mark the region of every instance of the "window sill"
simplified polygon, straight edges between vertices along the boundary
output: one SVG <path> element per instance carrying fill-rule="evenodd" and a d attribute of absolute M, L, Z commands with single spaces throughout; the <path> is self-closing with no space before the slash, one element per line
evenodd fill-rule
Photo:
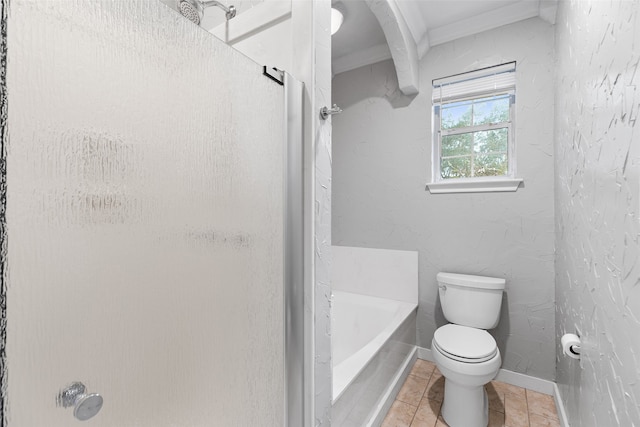
<path fill-rule="evenodd" d="M 480 180 L 458 180 L 447 182 L 448 181 L 435 182 L 426 184 L 426 188 L 431 194 L 454 193 L 498 192 L 515 192 L 523 181 L 521 178 L 506 178 L 502 179 Z"/>

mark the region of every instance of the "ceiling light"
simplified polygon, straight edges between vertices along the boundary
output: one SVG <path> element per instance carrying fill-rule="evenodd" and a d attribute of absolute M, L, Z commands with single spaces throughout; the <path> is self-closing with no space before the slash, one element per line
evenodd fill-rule
<path fill-rule="evenodd" d="M 335 8 L 332 7 L 331 12 L 331 35 L 335 34 L 340 28 L 344 20 L 344 18 L 343 13 L 339 10 Z"/>

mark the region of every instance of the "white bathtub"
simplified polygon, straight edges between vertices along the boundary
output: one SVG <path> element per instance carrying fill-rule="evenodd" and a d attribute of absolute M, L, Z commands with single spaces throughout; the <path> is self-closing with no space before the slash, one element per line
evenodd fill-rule
<path fill-rule="evenodd" d="M 333 402 L 335 403 L 359 374 L 376 355 L 394 333 L 416 308 L 416 304 L 338 291 L 334 291 L 332 301 L 332 338 L 333 380 Z"/>

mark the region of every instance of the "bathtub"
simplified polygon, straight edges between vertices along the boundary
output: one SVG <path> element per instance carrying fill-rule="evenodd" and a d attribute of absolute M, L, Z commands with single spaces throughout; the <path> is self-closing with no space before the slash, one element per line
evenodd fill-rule
<path fill-rule="evenodd" d="M 333 392 L 332 425 L 365 425 L 371 415 L 371 411 L 393 379 L 403 362 L 415 347 L 416 334 L 415 321 L 417 304 L 339 291 L 334 291 L 332 301 L 332 349 L 333 371 Z"/>

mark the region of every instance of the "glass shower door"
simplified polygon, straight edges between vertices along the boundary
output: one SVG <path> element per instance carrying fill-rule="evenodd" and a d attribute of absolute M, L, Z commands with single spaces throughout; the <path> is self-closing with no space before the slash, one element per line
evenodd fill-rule
<path fill-rule="evenodd" d="M 8 427 L 60 427 L 77 425 L 73 406 L 64 409 L 59 393 L 73 382 L 83 382 L 87 394 L 98 393 L 105 399 L 101 410 L 85 424 L 97 427 L 282 426 L 284 422 L 284 242 L 284 88 L 262 75 L 262 68 L 156 0 L 10 0 L 8 25 L 7 258 L 6 415 Z M 83 409 L 89 417 L 99 404 L 91 399 Z"/>

